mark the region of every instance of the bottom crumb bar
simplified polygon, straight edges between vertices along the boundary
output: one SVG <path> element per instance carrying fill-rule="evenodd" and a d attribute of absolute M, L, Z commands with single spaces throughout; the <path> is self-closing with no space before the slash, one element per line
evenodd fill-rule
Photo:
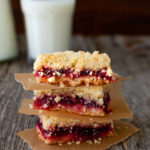
<path fill-rule="evenodd" d="M 56 117 L 39 116 L 39 120 L 36 126 L 40 139 L 41 139 L 47 144 L 58 144 L 60 145 L 64 143 L 70 144 L 74 143 L 76 144 L 80 144 L 81 142 L 96 143 L 100 144 L 101 138 L 103 138 L 106 136 L 112 136 L 113 134 L 113 122 L 102 123 L 90 122 L 88 123 L 83 121 L 68 119 Z"/>

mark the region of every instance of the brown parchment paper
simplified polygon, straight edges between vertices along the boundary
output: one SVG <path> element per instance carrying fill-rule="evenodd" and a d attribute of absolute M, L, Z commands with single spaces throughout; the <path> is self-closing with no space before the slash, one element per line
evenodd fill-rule
<path fill-rule="evenodd" d="M 92 150 L 103 150 L 108 148 L 113 145 L 121 142 L 122 141 L 123 141 L 132 135 L 139 131 L 139 129 L 132 125 L 123 121 L 115 121 L 115 132 L 114 136 L 110 137 L 104 137 L 106 138 L 102 139 L 101 144 L 94 144 L 82 143 L 79 145 L 74 144 L 70 145 L 65 144 L 61 146 L 55 145 L 48 145 L 44 143 L 44 142 L 40 140 L 37 133 L 36 134 L 36 129 L 31 129 L 27 130 L 17 133 L 17 135 L 23 139 L 26 143 L 28 143 L 33 150 Z"/>
<path fill-rule="evenodd" d="M 110 94 L 111 98 L 110 106 L 109 106 L 112 111 L 111 113 L 107 114 L 103 117 L 97 117 L 91 116 L 79 115 L 74 113 L 70 113 L 63 111 L 51 111 L 35 109 L 30 109 L 29 104 L 33 104 L 33 100 L 32 99 L 24 100 L 22 102 L 21 107 L 20 107 L 18 112 L 22 114 L 31 115 L 48 115 L 61 117 L 66 118 L 79 120 L 83 120 L 89 122 L 109 122 L 111 120 L 116 120 L 128 118 L 132 118 L 132 114 L 129 109 L 122 96 L 120 92 L 120 87 L 121 83 L 116 83 L 118 84 L 114 84 L 110 90 Z"/>
<path fill-rule="evenodd" d="M 15 74 L 15 78 L 17 82 L 22 83 L 23 86 L 25 90 L 43 90 L 54 89 L 58 88 L 58 86 L 54 86 L 46 83 L 38 83 L 36 80 L 36 79 L 32 73 L 19 73 L 21 74 L 17 73 L 19 74 Z M 118 76 L 117 79 L 117 81 L 113 83 L 119 82 L 130 79 L 131 77 L 131 76 L 123 78 L 123 77 Z M 63 88 L 65 87 L 60 87 L 59 85 L 59 88 Z M 114 84 L 112 83 L 108 85 Z"/>

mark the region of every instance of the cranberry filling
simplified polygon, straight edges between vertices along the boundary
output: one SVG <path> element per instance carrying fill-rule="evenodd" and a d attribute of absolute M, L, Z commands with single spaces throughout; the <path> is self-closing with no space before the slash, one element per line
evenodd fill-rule
<path fill-rule="evenodd" d="M 92 126 L 84 126 L 76 125 L 68 127 L 60 127 L 56 126 L 53 128 L 51 128 L 48 130 L 43 129 L 43 125 L 42 124 L 39 120 L 36 126 L 40 131 L 42 135 L 45 139 L 49 139 L 62 140 L 60 139 L 66 137 L 68 138 L 69 136 L 69 141 L 80 141 L 84 142 L 90 140 L 92 140 L 105 137 L 106 136 L 113 131 L 112 126 L 111 128 L 111 123 L 108 123 L 104 125 L 100 125 L 95 128 Z"/>
<path fill-rule="evenodd" d="M 53 76 L 57 77 L 62 76 L 64 76 L 72 78 L 76 78 L 90 76 L 94 76 L 98 78 L 108 80 L 112 82 L 113 82 L 114 78 L 113 80 L 112 76 L 108 76 L 107 73 L 107 69 L 106 67 L 97 71 L 93 71 L 91 70 L 85 69 L 79 72 L 77 72 L 71 69 L 64 69 L 54 70 L 50 68 L 46 67 L 43 66 L 40 70 L 35 71 L 35 77 L 41 77 L 48 78 Z"/>
<path fill-rule="evenodd" d="M 111 112 L 110 111 L 109 109 L 108 111 L 108 106 L 110 102 L 110 97 L 108 93 L 106 93 L 105 95 L 104 93 L 103 101 L 104 101 L 102 105 L 101 105 L 95 101 L 85 99 L 85 98 L 77 96 L 75 96 L 75 98 L 69 95 L 60 95 L 58 96 L 62 99 L 60 101 L 56 102 L 55 99 L 57 96 L 55 95 L 42 95 L 34 98 L 37 98 L 34 101 L 34 108 L 37 109 L 42 109 L 49 110 L 49 109 L 57 107 L 61 105 L 62 106 L 67 108 L 68 107 L 73 107 L 77 105 L 79 106 L 77 107 L 81 107 L 86 106 L 88 108 L 98 108 L 103 109 L 105 113 Z"/>

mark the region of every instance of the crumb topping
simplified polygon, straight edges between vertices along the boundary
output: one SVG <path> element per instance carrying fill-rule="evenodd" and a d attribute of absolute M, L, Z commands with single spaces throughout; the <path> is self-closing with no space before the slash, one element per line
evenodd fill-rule
<path fill-rule="evenodd" d="M 81 125 L 91 125 L 95 128 L 101 123 L 91 122 L 88 123 L 83 120 L 81 121 L 82 120 L 77 120 L 65 118 L 63 118 L 51 116 L 40 115 L 40 117 L 39 115 L 41 121 L 43 125 L 43 127 L 46 131 L 47 129 L 48 131 L 49 127 L 54 126 L 63 127 L 72 126 L 80 124 Z M 113 127 L 113 123 L 111 120 L 110 122 L 112 125 Z M 105 123 L 106 122 L 102 123 L 105 124 Z"/>
<path fill-rule="evenodd" d="M 83 69 L 84 68 L 95 70 L 97 70 L 105 67 L 109 67 L 110 65 L 110 60 L 109 56 L 105 53 L 99 54 L 99 52 L 97 51 L 92 53 L 80 51 L 79 52 L 67 51 L 65 52 L 58 52 L 51 54 L 44 54 L 38 55 L 38 56 L 34 64 L 34 70 L 38 70 L 39 69 L 43 66 L 52 67 L 50 68 L 56 69 L 67 68 L 71 68 L 78 71 Z"/>
<path fill-rule="evenodd" d="M 109 89 L 109 86 L 85 86 L 83 87 L 76 87 L 64 88 L 60 88 L 48 90 L 43 91 L 41 90 L 36 90 L 34 91 L 34 95 L 46 95 L 44 94 L 49 95 L 56 95 L 60 96 L 59 95 L 63 94 L 70 95 L 73 97 L 77 96 L 82 97 L 84 98 L 98 101 L 99 105 L 100 104 L 102 103 L 102 99 L 101 99 L 104 95 L 104 93 L 108 93 Z M 56 99 L 57 102 L 61 99 L 58 97 Z"/>

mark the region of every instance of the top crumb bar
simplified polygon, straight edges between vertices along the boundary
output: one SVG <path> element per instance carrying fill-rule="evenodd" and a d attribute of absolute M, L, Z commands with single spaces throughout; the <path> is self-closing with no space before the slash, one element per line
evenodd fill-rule
<path fill-rule="evenodd" d="M 69 51 L 65 51 L 67 52 L 59 52 L 51 54 L 43 54 L 38 56 L 34 64 L 34 74 L 38 81 L 43 83 L 47 83 L 55 85 L 68 86 L 90 85 L 101 85 L 113 82 L 115 81 L 115 76 L 111 69 L 110 63 L 110 59 L 108 55 L 104 53 L 100 54 L 96 51 L 92 53 L 80 51 L 78 52 Z"/>

